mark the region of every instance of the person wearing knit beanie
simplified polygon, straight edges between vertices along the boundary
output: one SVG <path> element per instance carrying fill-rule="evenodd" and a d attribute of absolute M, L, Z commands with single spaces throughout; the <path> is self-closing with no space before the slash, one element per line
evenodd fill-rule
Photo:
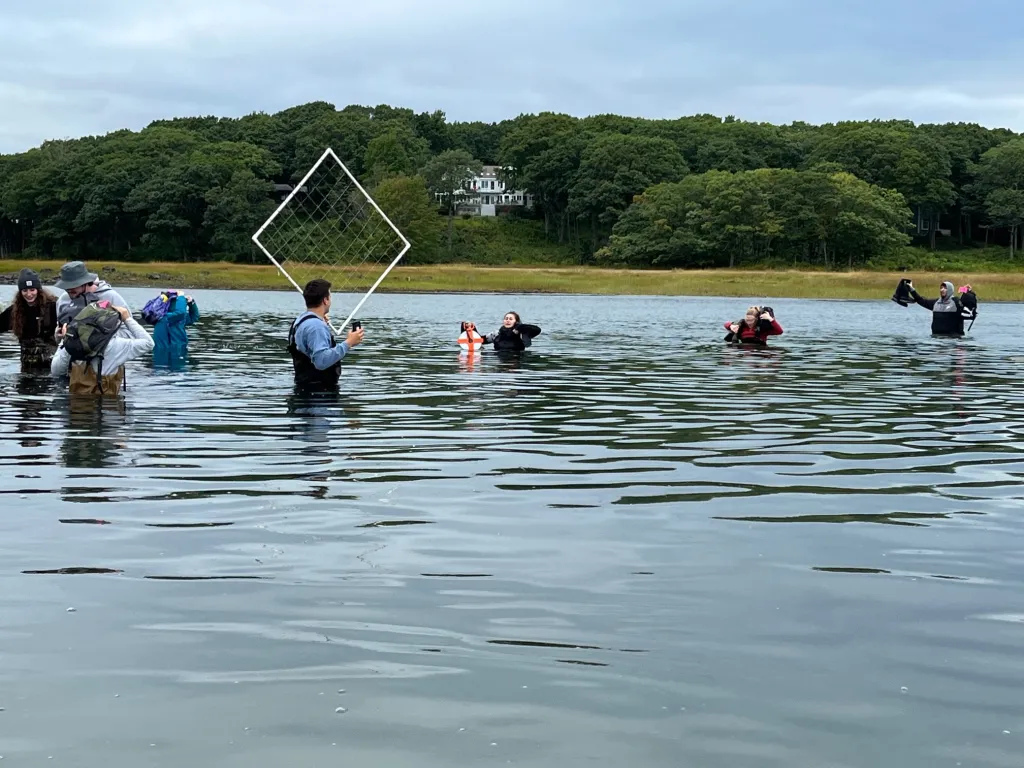
<path fill-rule="evenodd" d="M 20 271 L 18 278 L 18 287 L 19 291 L 25 291 L 31 289 L 41 290 L 42 284 L 39 274 L 29 268 L 25 268 Z"/>
<path fill-rule="evenodd" d="M 22 371 L 47 370 L 56 350 L 54 335 L 57 325 L 57 298 L 45 290 L 38 273 L 25 267 L 18 275 L 18 291 L 11 305 L 0 314 L 0 333 L 13 332 L 20 342 Z"/>

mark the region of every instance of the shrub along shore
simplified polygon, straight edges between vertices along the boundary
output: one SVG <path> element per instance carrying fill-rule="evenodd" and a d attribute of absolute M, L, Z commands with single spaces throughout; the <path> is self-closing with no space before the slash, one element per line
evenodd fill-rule
<path fill-rule="evenodd" d="M 888 299 L 901 277 L 911 277 L 925 296 L 936 295 L 941 280 L 973 284 L 981 301 L 1024 301 L 1024 272 L 914 271 L 856 271 L 842 272 L 799 270 L 634 270 L 581 267 L 448 265 L 398 266 L 378 288 L 379 293 L 495 293 L 518 294 L 539 293 L 617 295 L 755 297 L 827 299 Z M 93 260 L 88 265 L 114 286 L 185 289 L 295 290 L 273 265 L 249 265 L 220 262 L 188 263 L 134 263 Z M 53 284 L 62 262 L 33 260 L 1 260 L 0 283 L 14 284 L 19 270 L 27 266 L 39 272 L 45 284 Z M 356 290 L 367 290 L 379 273 L 351 271 Z"/>

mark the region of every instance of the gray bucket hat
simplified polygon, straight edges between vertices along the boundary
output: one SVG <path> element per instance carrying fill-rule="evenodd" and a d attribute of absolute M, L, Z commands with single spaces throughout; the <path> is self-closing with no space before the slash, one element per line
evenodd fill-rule
<path fill-rule="evenodd" d="M 58 288 L 62 290 L 68 290 L 80 287 L 89 284 L 98 280 L 98 276 L 94 273 L 89 272 L 85 264 L 80 261 L 65 263 L 60 269 L 59 278 L 55 285 Z"/>

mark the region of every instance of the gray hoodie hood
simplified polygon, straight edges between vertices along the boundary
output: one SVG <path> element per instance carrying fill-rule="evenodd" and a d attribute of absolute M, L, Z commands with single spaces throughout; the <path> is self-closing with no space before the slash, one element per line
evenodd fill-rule
<path fill-rule="evenodd" d="M 955 300 L 955 289 L 952 282 L 946 281 L 941 284 L 946 288 L 946 298 L 942 300 L 941 296 L 937 299 L 933 308 L 933 312 L 958 312 L 959 308 Z"/>

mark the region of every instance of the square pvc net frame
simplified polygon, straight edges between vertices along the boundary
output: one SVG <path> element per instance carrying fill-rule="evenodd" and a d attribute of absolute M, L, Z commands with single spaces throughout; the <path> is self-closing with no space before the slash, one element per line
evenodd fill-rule
<path fill-rule="evenodd" d="M 332 285 L 332 305 L 353 302 L 344 295 L 361 296 L 341 323 L 336 326 L 332 318 L 331 326 L 339 335 L 410 248 L 410 243 L 362 186 L 331 148 L 327 149 L 252 237 L 253 242 L 301 295 L 304 283 L 312 279 L 328 279 Z M 369 290 L 365 290 L 366 283 L 372 280 Z"/>

